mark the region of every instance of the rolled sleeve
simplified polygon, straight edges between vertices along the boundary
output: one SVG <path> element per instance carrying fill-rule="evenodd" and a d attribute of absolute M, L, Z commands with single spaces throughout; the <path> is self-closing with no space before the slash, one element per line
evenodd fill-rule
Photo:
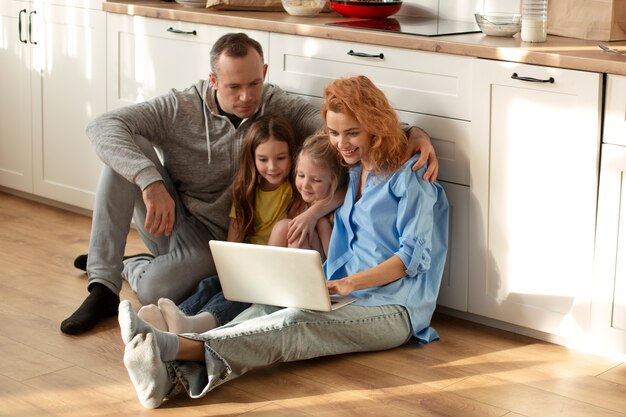
<path fill-rule="evenodd" d="M 436 203 L 438 190 L 434 185 L 422 178 L 424 166 L 420 170 L 408 173 L 395 187 L 399 192 L 398 214 L 396 225 L 399 235 L 399 249 L 395 254 L 405 263 L 407 276 L 412 277 L 430 269 L 433 226 L 433 208 Z"/>
<path fill-rule="evenodd" d="M 427 241 L 424 239 L 418 239 L 415 243 L 414 248 L 407 262 L 405 262 L 406 268 L 406 272 L 407 276 L 412 277 L 417 275 L 429 269 L 431 260 L 429 247 L 427 245 Z"/>

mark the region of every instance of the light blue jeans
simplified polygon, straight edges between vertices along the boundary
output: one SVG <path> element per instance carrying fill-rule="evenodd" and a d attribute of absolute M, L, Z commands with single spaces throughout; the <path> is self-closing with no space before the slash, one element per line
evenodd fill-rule
<path fill-rule="evenodd" d="M 145 155 L 154 162 L 175 202 L 176 218 L 171 235 L 156 238 L 143 229 L 146 211 L 140 189 L 107 166 L 104 167 L 97 186 L 88 256 L 87 269 L 89 278 L 88 286 L 98 283 L 105 285 L 113 292 L 119 293 L 122 285 L 122 277 L 126 278 L 142 304 L 154 304 L 162 297 L 170 298 L 177 304 L 188 296 L 202 279 L 215 274 L 215 267 L 208 246 L 208 241 L 214 238 L 203 224 L 187 213 L 166 170 L 163 166 L 150 142 L 140 136 L 136 136 L 135 140 Z M 133 258 L 123 262 L 126 241 L 132 219 L 143 241 L 155 258 Z"/>
<path fill-rule="evenodd" d="M 324 356 L 356 352 L 384 350 L 402 345 L 412 337 L 412 330 L 408 314 L 402 306 L 396 305 L 376 306 L 372 307 L 348 305 L 332 312 L 319 312 L 254 304 L 226 325 L 202 334 L 184 334 L 186 338 L 205 341 L 205 363 L 177 361 L 167 363 L 168 370 L 178 386 L 183 389 L 193 398 L 201 397 L 216 387 L 253 369 L 275 363 L 302 360 Z"/>

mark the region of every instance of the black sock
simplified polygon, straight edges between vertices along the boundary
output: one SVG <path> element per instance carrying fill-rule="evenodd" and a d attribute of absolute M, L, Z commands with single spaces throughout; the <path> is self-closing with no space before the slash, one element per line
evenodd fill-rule
<path fill-rule="evenodd" d="M 63 333 L 75 335 L 83 333 L 92 328 L 99 322 L 104 319 L 116 315 L 117 313 L 120 300 L 118 295 L 114 293 L 102 284 L 97 283 L 92 286 L 90 293 L 78 309 L 72 315 L 62 322 L 60 328 Z"/>
<path fill-rule="evenodd" d="M 86 254 L 82 254 L 78 256 L 77 256 L 74 261 L 74 267 L 83 271 L 87 271 L 87 265 L 88 255 Z M 135 254 L 122 257 L 124 261 L 125 260 L 136 257 L 148 257 L 155 258 L 153 257 L 155 256 L 150 253 L 138 253 L 140 254 Z"/>

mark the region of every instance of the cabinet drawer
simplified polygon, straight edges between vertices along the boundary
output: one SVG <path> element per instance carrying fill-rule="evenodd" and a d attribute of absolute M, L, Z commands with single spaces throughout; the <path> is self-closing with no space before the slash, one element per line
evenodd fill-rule
<path fill-rule="evenodd" d="M 208 78 L 210 71 L 210 51 L 215 41 L 222 35 L 234 31 L 230 28 L 194 23 L 174 21 L 116 14 L 108 14 L 107 30 L 108 36 L 108 105 L 110 109 L 146 100 L 167 92 L 171 88 L 184 89 L 201 79 Z M 247 34 L 261 43 L 264 51 L 268 50 L 269 41 L 267 32 L 243 30 Z"/>
<path fill-rule="evenodd" d="M 470 185 L 470 162 L 469 158 L 470 148 L 471 123 L 467 121 L 451 119 L 410 112 L 398 111 L 398 116 L 401 121 L 413 126 L 418 126 L 428 133 L 436 150 L 439 163 L 439 180 L 461 185 Z M 315 106 L 320 107 L 323 101 L 321 98 L 310 96 L 303 96 Z"/>
<path fill-rule="evenodd" d="M 603 142 L 626 146 L 626 76 L 607 75 L 605 103 L 605 108 Z"/>
<path fill-rule="evenodd" d="M 462 185 L 469 185 L 470 181 L 470 164 L 469 160 L 471 123 L 467 121 L 457 120 L 420 114 L 399 111 L 398 113 L 400 120 L 413 126 L 418 126 L 428 133 L 436 150 L 436 152 L 439 162 L 439 180 Z"/>
<path fill-rule="evenodd" d="M 324 87 L 340 76 L 365 75 L 384 91 L 395 109 L 465 120 L 470 120 L 471 58 L 366 44 L 270 33 L 269 80 L 290 92 L 321 97 Z"/>

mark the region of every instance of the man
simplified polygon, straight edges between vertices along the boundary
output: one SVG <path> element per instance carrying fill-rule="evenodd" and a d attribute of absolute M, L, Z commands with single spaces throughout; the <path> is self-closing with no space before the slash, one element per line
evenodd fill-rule
<path fill-rule="evenodd" d="M 232 33 L 219 38 L 210 52 L 211 72 L 208 80 L 202 80 L 184 91 L 171 91 L 163 96 L 102 115 L 89 124 L 87 133 L 105 166 L 97 188 L 89 251 L 76 259 L 75 266 L 88 272 L 88 296 L 78 309 L 60 325 L 66 334 L 80 334 L 90 329 L 103 319 L 117 315 L 122 278 L 127 280 L 142 304 L 156 303 L 159 298 L 166 297 L 178 303 L 191 293 L 201 279 L 216 274 L 207 242 L 212 239 L 225 239 L 227 235 L 231 180 L 238 167 L 242 140 L 249 124 L 263 114 L 279 113 L 289 119 L 300 141 L 323 126 L 319 110 L 298 96 L 288 94 L 276 86 L 264 82 L 267 69 L 260 44 L 244 34 Z M 422 164 L 429 158 L 430 167 L 426 175 L 436 178 L 438 164 L 430 140 L 421 130 L 412 127 L 410 135 L 423 155 Z M 132 218 L 150 253 L 126 257 L 123 251 Z M 299 227 L 297 231 L 306 234 L 306 228 Z"/>

